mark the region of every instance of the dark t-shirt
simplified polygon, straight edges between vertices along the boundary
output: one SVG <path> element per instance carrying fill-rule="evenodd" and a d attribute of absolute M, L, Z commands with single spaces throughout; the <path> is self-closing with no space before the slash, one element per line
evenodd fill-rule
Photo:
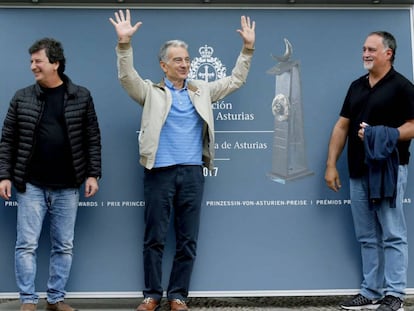
<path fill-rule="evenodd" d="M 29 172 L 28 181 L 39 186 L 55 188 L 67 188 L 74 187 L 75 183 L 75 176 L 64 114 L 64 109 L 65 83 L 60 86 L 55 88 L 42 88 L 44 95 L 44 106 L 40 121 L 36 129 L 35 143 L 34 151 L 29 166 Z"/>
<path fill-rule="evenodd" d="M 360 128 L 360 123 L 363 122 L 373 126 L 378 125 L 383 125 L 396 128 L 400 126 L 408 120 L 414 119 L 414 87 L 411 82 L 392 68 L 373 88 L 369 84 L 368 75 L 365 75 L 354 81 L 351 85 L 346 96 L 340 115 L 351 120 L 348 135 L 348 164 L 350 177 L 361 177 L 366 171 L 366 166 L 364 163 L 365 156 L 363 143 L 358 136 L 358 131 Z M 400 164 L 408 164 L 410 155 L 409 151 L 410 141 L 398 141 L 398 147 Z"/>

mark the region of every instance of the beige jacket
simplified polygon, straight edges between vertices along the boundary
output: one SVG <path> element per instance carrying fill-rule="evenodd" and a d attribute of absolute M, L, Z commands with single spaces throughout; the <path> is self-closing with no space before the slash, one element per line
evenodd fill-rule
<path fill-rule="evenodd" d="M 133 50 L 130 44 L 121 44 L 116 47 L 118 73 L 118 77 L 123 88 L 127 91 L 128 95 L 143 107 L 141 126 L 139 137 L 140 162 L 145 168 L 149 169 L 153 168 L 159 141 L 161 130 L 168 115 L 172 104 L 172 96 L 168 88 L 164 85 L 163 81 L 157 84 L 149 80 L 144 80 L 134 68 L 133 61 Z M 246 81 L 253 54 L 253 50 L 243 48 L 232 71 L 231 75 L 215 81 L 207 82 L 200 80 L 188 80 L 188 92 L 191 100 L 196 110 L 204 121 L 203 136 L 203 151 L 202 160 L 209 169 L 213 169 L 214 149 L 214 117 L 212 107 L 212 103 L 218 101 L 241 87 Z"/>

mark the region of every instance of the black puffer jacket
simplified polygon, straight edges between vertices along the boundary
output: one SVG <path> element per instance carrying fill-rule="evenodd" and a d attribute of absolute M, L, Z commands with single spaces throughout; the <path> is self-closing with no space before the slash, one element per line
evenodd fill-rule
<path fill-rule="evenodd" d="M 42 114 L 44 103 L 44 94 L 37 83 L 17 91 L 11 101 L 4 123 L 0 145 L 0 180 L 11 179 L 17 191 L 24 192 L 26 188 L 26 181 L 28 165 L 34 149 L 37 126 Z M 87 177 L 101 177 L 101 142 L 99 126 L 92 98 L 89 91 L 85 88 L 74 84 L 65 75 L 64 80 L 67 87 L 65 97 L 65 116 L 77 185 L 81 185 Z"/>

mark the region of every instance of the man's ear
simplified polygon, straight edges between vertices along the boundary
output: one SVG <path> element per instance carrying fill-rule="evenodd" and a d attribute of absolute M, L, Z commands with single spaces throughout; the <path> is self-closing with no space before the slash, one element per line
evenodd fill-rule
<path fill-rule="evenodd" d="M 386 52 L 389 57 L 389 59 L 392 59 L 392 57 L 394 53 L 394 51 L 392 49 L 388 48 Z"/>
<path fill-rule="evenodd" d="M 167 71 L 167 65 L 164 61 L 160 61 L 160 66 L 164 73 L 168 72 Z"/>
<path fill-rule="evenodd" d="M 55 71 L 56 70 L 57 71 L 60 65 L 60 62 L 59 61 L 55 61 L 57 62 L 53 63 Z"/>

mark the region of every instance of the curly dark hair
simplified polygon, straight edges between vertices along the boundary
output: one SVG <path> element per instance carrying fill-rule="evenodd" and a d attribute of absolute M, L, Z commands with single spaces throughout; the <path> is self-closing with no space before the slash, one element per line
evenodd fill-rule
<path fill-rule="evenodd" d="M 50 63 L 54 63 L 59 62 L 58 73 L 61 78 L 65 70 L 65 66 L 66 60 L 64 54 L 64 50 L 62 44 L 58 41 L 52 38 L 45 38 L 38 40 L 33 44 L 29 49 L 29 53 L 32 54 L 41 50 L 45 49 L 46 56 L 48 57 Z"/>

